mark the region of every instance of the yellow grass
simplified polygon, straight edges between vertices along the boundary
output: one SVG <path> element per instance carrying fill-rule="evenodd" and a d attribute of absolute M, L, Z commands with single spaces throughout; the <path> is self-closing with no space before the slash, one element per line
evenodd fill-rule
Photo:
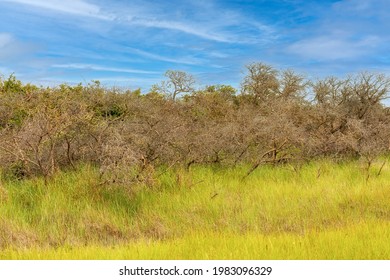
<path fill-rule="evenodd" d="M 378 172 L 383 160 L 377 162 L 370 171 L 370 179 L 359 161 L 337 164 L 326 161 L 318 161 L 303 166 L 298 172 L 288 165 L 279 167 L 263 166 L 244 179 L 248 166 L 232 168 L 218 168 L 210 166 L 193 167 L 189 172 L 182 169 L 170 170 L 155 178 L 155 183 L 150 186 L 98 186 L 97 181 L 97 171 L 89 166 L 80 167 L 78 171 L 60 173 L 46 185 L 39 179 L 16 182 L 3 181 L 0 187 L 0 259 L 390 259 L 390 169 L 386 164 L 378 177 Z"/>

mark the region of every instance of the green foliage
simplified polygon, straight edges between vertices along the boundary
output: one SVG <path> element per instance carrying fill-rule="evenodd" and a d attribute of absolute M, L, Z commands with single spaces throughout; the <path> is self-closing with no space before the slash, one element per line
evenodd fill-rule
<path fill-rule="evenodd" d="M 5 180 L 8 180 L 13 181 L 26 179 L 28 175 L 28 173 L 23 163 L 24 162 L 18 161 L 20 162 L 15 162 L 13 163 L 5 169 L 3 169 L 3 176 Z"/>
<path fill-rule="evenodd" d="M 19 80 L 17 80 L 14 74 L 11 74 L 8 78 L 8 79 L 2 82 L 2 91 L 8 93 L 21 93 L 21 94 L 25 92 L 22 82 Z"/>
<path fill-rule="evenodd" d="M 97 114 L 102 117 L 107 118 L 117 118 L 123 116 L 125 112 L 125 109 L 118 104 L 112 104 L 112 105 L 108 107 L 102 108 L 97 109 Z"/>
<path fill-rule="evenodd" d="M 23 123 L 23 122 L 28 116 L 28 112 L 24 109 L 19 110 L 15 111 L 11 118 L 8 121 L 7 125 L 8 125 L 12 128 L 20 128 Z"/>

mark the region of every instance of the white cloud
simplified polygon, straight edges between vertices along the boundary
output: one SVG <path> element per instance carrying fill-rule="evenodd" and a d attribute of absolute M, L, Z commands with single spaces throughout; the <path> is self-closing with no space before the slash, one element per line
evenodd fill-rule
<path fill-rule="evenodd" d="M 6 33 L 0 33 L 0 50 L 8 45 L 13 41 L 13 37 L 10 34 Z"/>
<path fill-rule="evenodd" d="M 100 71 L 115 72 L 124 73 L 143 74 L 157 74 L 158 72 L 153 71 L 149 71 L 134 69 L 123 68 L 107 67 L 89 64 L 82 64 L 72 63 L 70 64 L 56 64 L 51 66 L 54 68 L 59 68 L 76 69 L 80 69 L 91 70 Z"/>
<path fill-rule="evenodd" d="M 374 36 L 370 36 L 360 40 L 349 40 L 345 38 L 340 38 L 337 36 L 323 36 L 306 39 L 296 42 L 287 48 L 288 52 L 307 58 L 323 61 L 328 60 L 347 59 L 359 57 L 363 55 L 374 51 L 375 47 L 380 41 L 380 39 Z"/>
<path fill-rule="evenodd" d="M 233 38 L 229 38 L 228 36 L 220 34 L 216 34 L 209 31 L 205 31 L 201 26 L 193 24 L 186 24 L 182 22 L 174 21 L 158 20 L 138 18 L 130 18 L 129 22 L 135 25 L 139 25 L 144 27 L 148 27 L 166 29 L 178 31 L 206 39 L 219 42 L 224 42 L 226 43 L 234 41 Z"/>
<path fill-rule="evenodd" d="M 204 60 L 192 57 L 173 58 L 145 51 L 139 49 L 133 48 L 127 47 L 129 48 L 125 48 L 130 51 L 129 52 L 139 55 L 143 57 L 148 58 L 159 61 L 170 62 L 180 64 L 195 65 L 199 65 L 205 62 Z"/>
<path fill-rule="evenodd" d="M 118 4 L 112 5 L 107 1 L 103 7 L 83 0 L 0 0 L 0 2 L 5 2 L 24 5 L 57 12 L 111 21 L 121 24 L 131 25 L 149 28 L 165 29 L 184 33 L 208 40 L 223 43 L 257 43 L 257 41 L 249 40 L 245 37 L 230 31 L 229 30 L 231 26 L 251 26 L 257 28 L 261 37 L 269 37 L 273 30 L 268 26 L 247 18 L 245 16 L 230 10 L 222 9 L 211 4 L 212 1 L 206 1 L 202 4 L 196 3 L 192 5 L 194 18 L 179 16 L 176 14 L 172 16 L 164 10 L 159 10 L 158 5 L 153 2 L 149 2 Z M 217 9 L 221 9 L 219 13 L 213 12 Z"/>
<path fill-rule="evenodd" d="M 104 85 L 109 87 L 113 86 L 118 87 L 124 87 L 124 89 L 135 89 L 140 88 L 144 91 L 147 92 L 152 85 L 160 82 L 164 77 L 156 78 L 143 78 L 145 77 L 134 78 L 123 76 L 115 76 L 109 77 L 101 76 L 103 77 L 95 76 L 90 79 L 93 80 L 98 80 Z M 42 85 L 49 86 L 55 86 L 59 84 L 66 83 L 77 85 L 80 81 L 76 79 L 71 79 L 71 81 L 68 77 L 54 76 L 56 77 L 48 76 L 44 76 L 34 80 L 34 82 Z"/>
<path fill-rule="evenodd" d="M 229 56 L 228 54 L 218 51 L 210 51 L 206 53 L 208 54 L 207 55 L 211 57 L 218 58 L 228 58 Z"/>
<path fill-rule="evenodd" d="M 137 84 L 150 85 L 155 84 L 161 81 L 161 79 L 159 78 L 132 78 L 120 76 L 115 76 L 113 77 L 98 77 L 96 80 L 103 82 L 119 82 L 117 83 L 129 82 Z"/>
<path fill-rule="evenodd" d="M 358 13 L 362 12 L 367 13 L 367 12 L 371 12 L 373 8 L 375 9 L 379 5 L 381 5 L 381 0 L 373 0 L 369 1 L 365 0 L 341 0 L 343 1 L 335 2 L 332 6 L 332 7 L 335 11 L 342 12 L 358 12 Z"/>
<path fill-rule="evenodd" d="M 18 40 L 12 34 L 6 33 L 0 33 L 0 62 L 10 62 L 14 64 L 22 63 L 21 57 L 24 56 L 29 55 L 33 53 L 39 48 L 35 45 L 29 42 L 22 42 Z"/>
<path fill-rule="evenodd" d="M 185 33 L 193 36 L 211 41 L 222 43 L 256 44 L 268 38 L 274 38 L 274 28 L 261 22 L 260 21 L 226 5 L 220 5 L 219 1 L 207 0 L 199 0 L 195 1 L 163 1 L 159 4 L 154 1 L 142 1 L 137 4 L 126 3 L 123 7 L 122 11 L 117 11 L 117 22 L 124 24 L 149 28 L 162 29 Z M 249 32 L 255 32 L 250 39 L 247 37 Z"/>
<path fill-rule="evenodd" d="M 252 44 L 275 39 L 275 29 L 272 27 L 264 24 L 253 19 L 249 19 L 243 15 L 229 12 L 221 12 L 217 14 L 213 12 L 208 15 L 207 19 L 202 19 L 205 15 L 197 17 L 197 15 L 202 13 L 202 11 L 197 11 L 193 11 L 195 18 L 188 18 L 174 17 L 174 19 L 160 18 L 147 11 L 141 12 L 135 16 L 128 16 L 121 19 L 121 21 L 131 25 L 176 31 L 184 33 L 208 40 L 223 43 L 229 43 Z M 248 38 L 248 33 L 244 31 L 255 31 L 251 38 Z M 235 27 L 239 32 L 234 31 Z"/>
<path fill-rule="evenodd" d="M 101 9 L 98 5 L 91 4 L 82 0 L 69 0 L 65 1 L 61 0 L 3 0 L 3 2 L 7 2 L 27 5 L 34 6 L 38 8 L 46 9 L 69 14 L 79 15 L 91 17 L 108 20 L 113 18 L 108 15 L 101 13 Z"/>

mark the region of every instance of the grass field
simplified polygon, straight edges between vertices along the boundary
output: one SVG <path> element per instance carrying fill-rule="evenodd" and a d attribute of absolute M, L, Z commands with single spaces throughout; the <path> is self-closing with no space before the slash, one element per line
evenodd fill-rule
<path fill-rule="evenodd" d="M 227 168 L 208 166 L 195 166 L 189 171 L 178 169 L 161 170 L 151 186 L 102 186 L 98 184 L 98 172 L 90 166 L 81 166 L 78 171 L 58 173 L 46 186 L 41 178 L 14 182 L 3 179 L 0 188 L 0 259 L 390 259 L 390 166 L 386 163 L 378 176 L 384 158 L 371 167 L 369 180 L 361 162 L 333 163 L 329 161 L 317 161 L 303 166 L 297 170 L 288 165 L 276 167 L 270 166 L 260 167 L 243 180 L 249 166 Z"/>

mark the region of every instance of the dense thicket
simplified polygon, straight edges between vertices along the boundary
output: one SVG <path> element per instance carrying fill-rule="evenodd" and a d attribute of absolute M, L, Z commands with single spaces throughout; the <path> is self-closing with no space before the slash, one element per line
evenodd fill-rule
<path fill-rule="evenodd" d="M 6 173 L 19 178 L 41 174 L 47 180 L 57 169 L 74 168 L 81 162 L 96 164 L 101 170 L 102 182 L 122 182 L 146 180 L 156 166 L 184 165 L 189 168 L 192 164 L 209 163 L 232 165 L 249 162 L 255 168 L 263 163 L 275 164 L 308 159 L 324 156 L 338 158 L 361 157 L 369 161 L 389 149 L 390 121 L 389 109 L 381 102 L 389 95 L 390 79 L 384 75 L 363 73 L 343 79 L 331 77 L 311 82 L 292 71 L 280 71 L 261 63 L 255 63 L 247 66 L 247 74 L 242 82 L 240 94 L 229 85 L 208 86 L 199 90 L 193 90 L 193 78 L 189 74 L 178 71 L 167 71 L 167 81 L 153 87 L 149 93 L 141 94 L 139 90 L 134 91 L 103 88 L 97 81 L 84 86 L 61 85 L 54 88 L 46 88 L 23 84 L 13 76 L 0 80 L 0 166 Z"/>

